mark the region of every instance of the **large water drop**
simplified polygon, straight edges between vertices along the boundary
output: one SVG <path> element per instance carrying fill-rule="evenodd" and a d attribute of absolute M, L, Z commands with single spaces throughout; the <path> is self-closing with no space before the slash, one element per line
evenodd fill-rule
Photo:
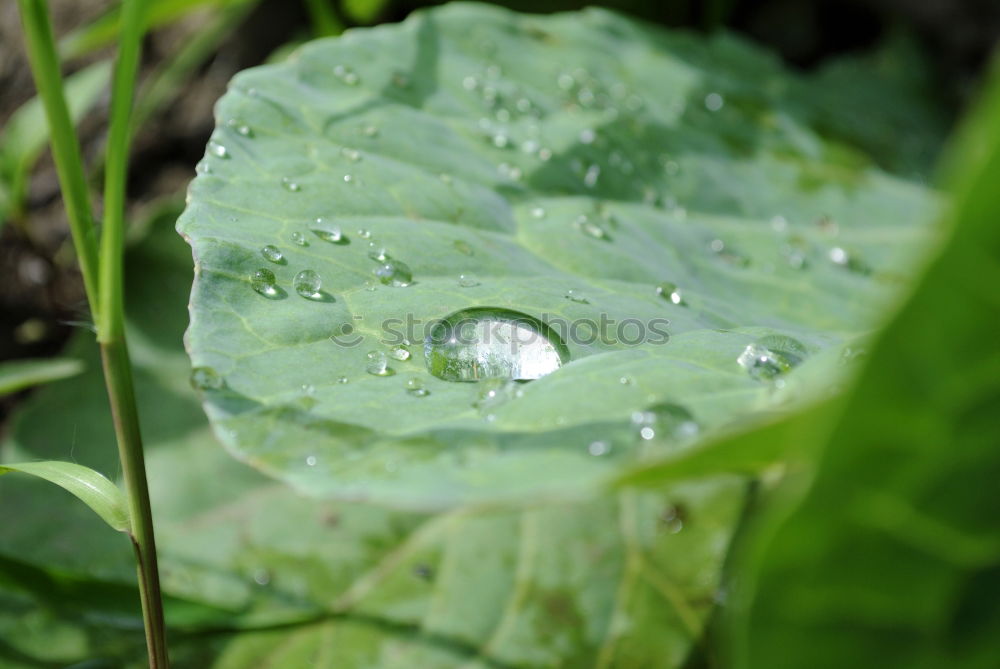
<path fill-rule="evenodd" d="M 485 379 L 533 380 L 553 372 L 569 359 L 568 351 L 563 341 L 544 323 L 523 313 L 497 308 L 473 308 L 456 312 L 437 322 L 433 325 L 425 341 L 425 361 L 430 372 L 439 378 L 449 381 L 475 382 Z"/>

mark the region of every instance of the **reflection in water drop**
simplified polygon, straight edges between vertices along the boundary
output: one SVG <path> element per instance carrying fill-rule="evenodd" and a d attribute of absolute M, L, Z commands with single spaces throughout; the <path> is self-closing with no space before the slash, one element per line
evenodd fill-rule
<path fill-rule="evenodd" d="M 771 379 L 788 371 L 801 362 L 808 356 L 808 352 L 803 344 L 793 338 L 782 335 L 767 335 L 748 345 L 738 357 L 737 362 L 755 379 Z"/>
<path fill-rule="evenodd" d="M 406 361 L 410 359 L 411 355 L 410 351 L 404 346 L 400 345 L 401 346 L 396 346 L 391 349 L 390 352 L 391 357 L 397 360 L 402 361 Z"/>
<path fill-rule="evenodd" d="M 526 380 L 537 379 L 556 370 L 569 359 L 568 350 L 560 338 L 545 324 L 525 314 L 509 310 L 489 308 L 473 308 L 454 313 L 434 324 L 425 341 L 425 361 L 431 373 L 444 380 L 473 382 L 485 379 L 503 379 Z"/>

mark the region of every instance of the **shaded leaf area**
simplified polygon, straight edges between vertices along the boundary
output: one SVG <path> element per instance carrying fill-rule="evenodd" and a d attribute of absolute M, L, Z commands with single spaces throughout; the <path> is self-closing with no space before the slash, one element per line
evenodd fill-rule
<path fill-rule="evenodd" d="M 463 507 L 442 515 L 417 514 L 307 498 L 239 463 L 217 447 L 188 379 L 189 363 L 180 343 L 190 278 L 188 251 L 165 216 L 127 256 L 128 333 L 134 358 L 173 658 L 176 667 L 411 667 L 680 666 L 691 651 L 716 598 L 720 568 L 744 495 L 742 482 L 733 476 L 676 485 L 660 492 L 602 496 L 585 503 L 511 508 Z M 129 543 L 59 489 L 28 478 L 0 478 L 0 504 L 7 520 L 0 538 L 0 664 L 7 668 L 63 666 L 88 660 L 101 667 L 141 666 L 146 657 Z M 117 463 L 96 352 L 87 332 L 73 341 L 70 353 L 86 362 L 84 374 L 43 388 L 16 415 L 3 451 L 4 461 L 59 458 L 90 466 L 115 478 Z"/>
<path fill-rule="evenodd" d="M 759 532 L 743 562 L 748 588 L 740 608 L 745 614 L 732 619 L 738 642 L 734 655 L 740 667 L 833 667 L 870 664 L 873 657 L 886 666 L 987 668 L 1000 664 L 995 632 L 1000 624 L 1000 538 L 997 533 L 1000 422 L 1000 354 L 995 331 L 1000 309 L 992 278 L 1000 272 L 1000 235 L 995 224 L 1000 208 L 995 186 L 1000 176 L 1000 79 L 995 75 L 979 106 L 956 141 L 949 162 L 955 204 L 946 221 L 952 238 L 929 266 L 916 289 L 874 344 L 870 358 L 824 446 L 813 478 L 797 505 L 779 505 Z"/>
<path fill-rule="evenodd" d="M 287 63 L 245 71 L 217 106 L 218 124 L 178 228 L 193 246 L 196 269 L 187 342 L 194 366 L 201 368 L 205 407 L 219 437 L 237 457 L 311 495 L 434 509 L 478 501 L 581 494 L 625 464 L 687 446 L 691 436 L 640 444 L 629 416 L 652 404 L 681 406 L 704 436 L 758 411 L 829 391 L 843 347 L 871 328 L 905 276 L 906 262 L 923 246 L 938 199 L 920 184 L 878 169 L 868 150 L 908 174 L 939 139 L 940 124 L 916 109 L 911 117 L 888 101 L 874 106 L 868 83 L 864 95 L 785 72 L 774 57 L 736 39 L 662 32 L 600 10 L 538 18 L 475 5 L 451 4 L 395 24 L 307 44 Z M 570 361 L 556 372 L 482 403 L 483 384 L 446 382 L 428 373 L 422 344 L 429 325 L 452 312 L 473 307 L 507 308 L 547 322 L 565 337 Z M 755 341 L 772 334 L 800 341 L 806 363 L 787 376 L 795 392 L 747 373 L 736 360 Z M 895 126 L 904 116 L 910 151 L 897 154 L 858 125 L 873 122 Z M 383 285 L 373 272 L 380 254 L 413 270 L 412 286 Z M 366 374 L 367 352 L 383 352 L 408 339 L 409 360 L 389 359 L 389 376 Z M 292 278 L 307 268 L 319 274 L 323 288 L 310 299 L 299 297 Z M 250 276 L 262 268 L 276 277 L 255 293 Z M 669 344 L 653 335 L 658 319 L 668 319 Z M 281 252 L 276 263 L 261 254 L 267 244 Z M 408 382 L 426 390 L 420 397 L 406 391 Z"/>

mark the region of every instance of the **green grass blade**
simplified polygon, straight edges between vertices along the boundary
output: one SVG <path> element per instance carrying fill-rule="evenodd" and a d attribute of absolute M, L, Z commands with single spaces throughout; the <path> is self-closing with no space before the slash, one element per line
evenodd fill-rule
<path fill-rule="evenodd" d="M 84 367 L 81 361 L 74 359 L 64 359 L 55 358 L 49 359 L 8 361 L 0 364 L 0 397 L 33 386 L 74 376 L 81 372 Z"/>
<path fill-rule="evenodd" d="M 57 461 L 40 461 L 36 462 L 13 463 L 0 465 L 0 474 L 11 472 L 19 472 L 37 477 L 59 486 L 71 493 L 87 505 L 111 527 L 117 531 L 126 532 L 130 529 L 130 523 L 125 496 L 121 490 L 100 473 L 87 467 L 73 463 Z"/>
<path fill-rule="evenodd" d="M 104 222 L 100 252 L 98 339 L 103 342 L 115 340 L 123 335 L 123 310 L 122 257 L 125 227 L 124 215 L 133 95 L 138 68 L 146 2 L 142 0 L 124 1 L 123 16 L 123 28 L 113 77 L 110 120 L 106 157 L 104 192 Z"/>

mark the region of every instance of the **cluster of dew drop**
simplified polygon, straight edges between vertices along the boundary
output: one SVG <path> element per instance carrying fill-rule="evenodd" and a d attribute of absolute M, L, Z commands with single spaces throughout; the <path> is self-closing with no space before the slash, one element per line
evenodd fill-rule
<path fill-rule="evenodd" d="M 524 313 L 484 308 L 456 312 L 438 321 L 424 342 L 424 361 L 431 375 L 447 382 L 478 382 L 481 387 L 473 406 L 491 423 L 501 405 L 524 396 L 524 383 L 552 373 L 570 359 L 564 342 Z M 544 139 L 540 123 L 550 111 L 518 85 L 504 79 L 499 65 L 492 64 L 461 79 L 462 88 L 480 101 L 484 114 L 477 123 L 487 142 L 495 149 L 517 152 L 544 164 L 554 158 Z M 643 109 L 645 101 L 619 81 L 609 86 L 583 68 L 560 73 L 555 81 L 562 110 L 600 112 L 607 121 Z M 774 381 L 797 365 L 809 354 L 803 345 L 790 337 L 771 335 L 749 343 L 735 361 L 755 379 Z M 683 441 L 697 438 L 701 427 L 688 410 L 679 404 L 658 403 L 631 414 L 637 441 Z M 567 163 L 586 191 L 597 188 L 603 176 L 614 171 L 628 177 L 636 172 L 636 165 L 627 155 L 611 146 L 598 130 L 584 127 L 577 139 L 581 147 L 599 146 L 606 164 L 574 158 Z M 404 288 L 413 284 L 412 270 L 373 239 L 369 230 L 359 229 L 356 237 L 367 241 L 367 257 L 376 263 L 371 273 L 381 285 Z M 779 252 L 794 270 L 808 267 L 808 245 L 801 235 L 789 234 L 789 222 L 779 214 L 770 221 L 774 232 L 784 237 Z M 412 356 L 407 346 L 397 346 L 388 351 L 374 350 L 367 353 L 366 373 L 378 377 L 394 376 L 393 362 L 408 362 Z M 571 223 L 584 236 L 602 242 L 611 242 L 615 220 L 606 214 L 581 213 Z M 302 269 L 293 276 L 292 289 L 305 299 L 322 299 L 322 278 L 312 269 Z M 273 270 L 261 267 L 250 273 L 251 288 L 270 299 L 283 296 Z M 672 196 L 663 196 L 658 188 L 646 185 L 643 190 L 644 203 L 668 210 L 675 220 L 683 220 L 687 213 Z M 871 270 L 857 256 L 839 245 L 830 246 L 826 255 L 831 263 L 863 274 Z M 339 227 L 319 217 L 310 231 L 318 240 L 335 245 L 346 245 L 349 239 Z M 654 294 L 672 306 L 688 307 L 681 288 L 669 280 L 653 286 Z M 750 259 L 728 247 L 722 239 L 712 239 L 707 251 L 736 266 L 748 266 Z M 192 383 L 203 389 L 222 389 L 225 381 L 211 368 L 199 367 L 192 373 Z M 523 162 L 510 159 L 497 165 L 501 175 L 516 182 L 524 178 Z M 668 154 L 659 154 L 655 159 L 668 181 L 681 171 L 680 163 Z M 587 444 L 586 452 L 598 458 L 616 450 L 611 440 L 595 439 Z M 421 399 L 431 393 L 419 376 L 405 380 L 405 393 Z M 269 243 L 259 250 L 263 258 L 274 265 L 286 265 L 285 253 Z M 350 68 L 338 64 L 333 73 L 344 85 L 357 86 L 362 78 Z M 710 91 L 703 100 L 706 110 L 717 113 L 726 105 L 722 94 Z M 252 128 L 236 118 L 226 125 L 242 138 L 253 138 Z M 506 350 L 484 335 L 499 328 L 509 336 L 500 340 L 519 344 Z M 218 159 L 230 159 L 230 153 L 222 143 L 212 140 L 207 152 Z M 460 288 L 474 288 L 482 284 L 474 274 L 460 274 L 457 281 Z M 455 322 L 463 319 L 474 335 L 464 340 L 454 336 Z M 298 229 L 289 235 L 293 246 L 309 246 L 310 238 Z M 343 146 L 341 155 L 352 164 L 364 157 L 358 149 Z M 470 257 L 475 253 L 466 240 L 453 240 L 454 251 Z M 589 299 L 574 288 L 564 293 L 568 301 L 589 305 Z M 280 183 L 287 192 L 298 193 L 303 187 L 292 177 L 284 177 Z M 684 524 L 680 512 L 671 512 L 665 522 L 676 531 Z M 830 238 L 837 236 L 836 224 L 821 219 L 820 228 Z M 379 127 L 366 124 L 358 129 L 365 138 L 377 138 Z M 542 205 L 529 210 L 530 217 L 540 221 L 548 216 Z M 410 84 L 401 74 L 392 81 L 404 89 Z M 211 173 L 210 165 L 202 160 L 198 172 Z M 520 343 L 519 334 L 532 334 L 531 343 Z M 622 375 L 620 385 L 633 386 L 633 379 Z M 344 183 L 356 183 L 351 174 L 343 175 Z M 341 375 L 336 383 L 347 384 L 350 378 Z M 441 174 L 442 180 L 451 184 L 451 175 Z M 315 455 L 306 464 L 315 466 Z"/>

